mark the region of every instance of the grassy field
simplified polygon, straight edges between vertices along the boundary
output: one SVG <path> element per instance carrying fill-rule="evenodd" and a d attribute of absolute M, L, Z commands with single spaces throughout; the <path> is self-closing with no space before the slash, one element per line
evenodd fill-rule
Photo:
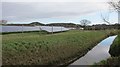
<path fill-rule="evenodd" d="M 53 65 L 59 64 L 63 64 L 67 63 L 77 57 L 81 57 L 82 56 L 99 42 L 110 34 L 114 34 L 107 31 L 85 31 L 71 30 L 73 31 L 62 32 L 64 33 L 48 34 L 41 34 L 37 32 L 38 33 L 22 33 L 24 34 L 19 33 L 7 34 L 2 36 L 2 59 L 3 65 L 44 65 L 55 64 Z"/>

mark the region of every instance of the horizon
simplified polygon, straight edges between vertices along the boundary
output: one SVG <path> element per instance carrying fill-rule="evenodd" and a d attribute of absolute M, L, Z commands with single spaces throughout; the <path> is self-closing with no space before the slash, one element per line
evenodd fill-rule
<path fill-rule="evenodd" d="M 107 25 L 110 25 L 108 23 L 102 23 L 100 24 L 88 24 L 87 26 L 100 25 L 105 25 L 103 24 Z M 8 24 L 21 24 L 19 25 L 24 24 L 30 24 L 35 22 L 31 22 L 29 23 L 5 23 Z M 37 22 L 45 25 L 50 24 L 64 24 L 64 23 L 48 23 L 44 24 L 46 23 Z M 69 24 L 72 23 L 70 24 L 82 25 L 80 24 L 73 23 L 69 22 L 71 23 L 66 23 L 65 24 Z M 120 24 L 116 22 L 117 23 L 114 23 L 110 24 L 111 25 Z"/>

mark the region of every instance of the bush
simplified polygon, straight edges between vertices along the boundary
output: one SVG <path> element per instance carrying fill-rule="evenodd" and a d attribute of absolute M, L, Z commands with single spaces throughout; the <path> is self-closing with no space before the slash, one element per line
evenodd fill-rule
<path fill-rule="evenodd" d="M 119 33 L 117 37 L 111 46 L 109 52 L 111 55 L 112 56 L 120 56 L 120 35 Z"/>

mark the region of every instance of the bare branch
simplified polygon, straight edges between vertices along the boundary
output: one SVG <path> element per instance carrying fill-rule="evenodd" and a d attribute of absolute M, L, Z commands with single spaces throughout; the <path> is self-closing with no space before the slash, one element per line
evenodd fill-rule
<path fill-rule="evenodd" d="M 119 11 L 120 9 L 120 1 L 116 2 L 111 1 L 107 3 L 111 5 L 109 6 L 112 6 L 115 10 Z"/>
<path fill-rule="evenodd" d="M 110 25 L 110 23 L 107 19 L 103 17 L 102 13 L 101 16 L 102 20 Z"/>

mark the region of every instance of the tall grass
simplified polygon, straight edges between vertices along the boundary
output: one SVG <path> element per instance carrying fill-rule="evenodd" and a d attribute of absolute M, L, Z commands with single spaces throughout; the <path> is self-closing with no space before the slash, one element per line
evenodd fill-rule
<path fill-rule="evenodd" d="M 7 34 L 2 36 L 3 39 L 1 40 L 3 41 L 2 44 L 3 47 L 2 50 L 3 51 L 2 54 L 3 65 L 53 65 L 51 64 L 57 65 L 67 63 L 67 62 L 72 60 L 77 57 L 79 57 L 83 55 L 99 42 L 101 40 L 106 37 L 106 36 L 110 34 L 106 31 L 81 31 L 74 30 L 70 31 L 61 33 L 44 35 L 40 35 L 35 33 L 30 34 L 32 33 L 15 34 Z"/>
<path fill-rule="evenodd" d="M 119 67 L 120 65 L 120 56 L 116 57 L 113 57 L 109 58 L 106 60 L 102 60 L 101 62 L 97 63 L 96 63 L 92 66 L 90 67 Z"/>

